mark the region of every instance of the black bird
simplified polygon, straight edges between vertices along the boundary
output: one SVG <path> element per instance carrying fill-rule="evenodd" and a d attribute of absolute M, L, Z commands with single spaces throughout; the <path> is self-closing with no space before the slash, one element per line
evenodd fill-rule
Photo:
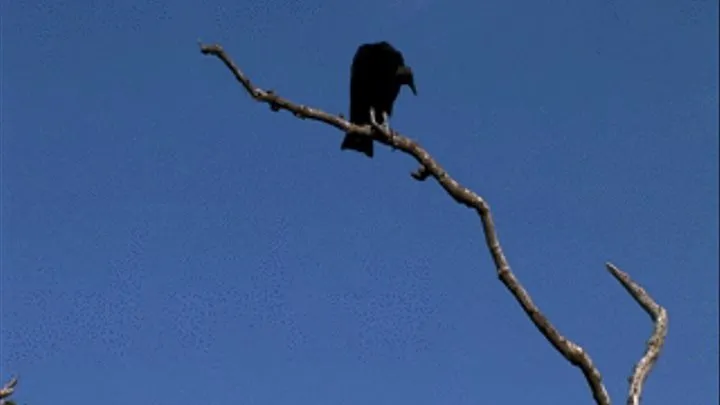
<path fill-rule="evenodd" d="M 364 44 L 359 46 L 352 61 L 350 91 L 350 122 L 360 126 L 370 124 L 373 119 L 378 123 L 389 129 L 389 118 L 392 114 L 393 106 L 402 85 L 407 85 L 417 95 L 412 69 L 405 64 L 402 54 L 386 41 Z M 346 134 L 341 146 L 341 150 L 350 149 L 366 154 L 369 158 L 373 156 L 373 139 L 360 135 Z"/>

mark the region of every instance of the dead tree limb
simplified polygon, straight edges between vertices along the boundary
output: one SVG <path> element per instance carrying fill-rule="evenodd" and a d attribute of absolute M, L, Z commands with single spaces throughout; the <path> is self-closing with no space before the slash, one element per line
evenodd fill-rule
<path fill-rule="evenodd" d="M 17 377 L 12 377 L 5 385 L 0 388 L 0 404 L 12 404 L 13 402 L 8 399 L 14 392 L 16 384 L 17 386 L 18 381 Z"/>
<path fill-rule="evenodd" d="M 481 219 L 486 243 L 496 267 L 497 276 L 511 293 L 539 331 L 566 360 L 581 370 L 598 405 L 610 405 L 611 401 L 602 380 L 601 374 L 583 348 L 562 335 L 539 309 L 513 273 L 501 247 L 488 203 L 476 193 L 461 185 L 449 175 L 419 143 L 395 131 L 387 131 L 376 124 L 364 126 L 354 125 L 338 115 L 333 115 L 318 109 L 298 104 L 281 97 L 269 90 L 264 90 L 254 85 L 218 44 L 208 45 L 200 44 L 201 52 L 206 55 L 213 55 L 222 61 L 253 99 L 268 104 L 273 111 L 287 110 L 299 118 L 323 122 L 342 131 L 371 137 L 378 142 L 400 150 L 413 157 L 421 167 L 411 175 L 417 180 L 422 182 L 429 177 L 434 177 L 447 193 L 457 202 L 476 211 Z M 658 356 L 666 334 L 667 324 L 667 314 L 663 308 L 654 303 L 647 293 L 625 274 L 610 264 L 607 265 L 610 270 L 647 311 L 651 311 L 656 324 L 655 332 L 648 347 L 648 352 L 637 365 L 631 383 L 631 389 L 628 404 L 637 404 L 644 381 Z"/>

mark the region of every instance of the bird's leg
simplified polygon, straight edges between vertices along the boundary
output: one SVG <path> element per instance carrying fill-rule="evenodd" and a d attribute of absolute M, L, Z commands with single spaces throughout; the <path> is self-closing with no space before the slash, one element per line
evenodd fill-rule
<path fill-rule="evenodd" d="M 377 124 L 376 118 L 375 115 L 375 111 L 373 107 L 370 107 L 369 111 L 369 115 L 370 121 L 372 124 Z"/>
<path fill-rule="evenodd" d="M 383 122 L 382 126 L 386 131 L 389 134 L 391 147 L 395 150 L 395 144 L 394 133 L 390 127 L 389 120 L 389 116 L 387 112 L 383 112 L 382 114 L 383 118 Z"/>
<path fill-rule="evenodd" d="M 393 133 L 389 125 L 389 115 L 384 111 L 382 112 L 383 122 L 382 124 L 378 124 L 376 119 L 375 112 L 374 108 L 371 107 L 369 113 L 370 117 L 370 122 L 374 125 L 379 125 L 390 137 L 390 143 L 394 149 L 394 144 Z"/>
<path fill-rule="evenodd" d="M 388 112 L 383 111 L 382 113 L 383 121 L 382 127 L 389 133 L 391 133 L 391 132 L 389 124 L 389 117 L 387 113 Z"/>
<path fill-rule="evenodd" d="M 384 130 L 389 130 L 389 125 L 388 127 L 387 121 L 388 117 L 386 112 L 382 112 L 383 123 L 382 124 L 378 124 L 375 109 L 372 107 L 370 107 L 369 114 L 370 121 L 373 125 L 377 125 L 379 126 Z"/>

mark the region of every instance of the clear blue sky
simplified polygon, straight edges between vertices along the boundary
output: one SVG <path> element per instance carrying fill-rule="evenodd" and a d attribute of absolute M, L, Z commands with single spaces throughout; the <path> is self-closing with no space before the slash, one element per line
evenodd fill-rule
<path fill-rule="evenodd" d="M 419 96 L 402 90 L 392 126 L 424 144 L 453 176 L 489 200 L 512 268 L 541 308 L 563 332 L 591 352 L 617 405 L 624 402 L 627 378 L 652 328 L 648 317 L 603 268 L 608 259 L 630 273 L 670 311 L 671 323 L 665 351 L 646 385 L 645 404 L 708 405 L 718 399 L 718 3 L 711 1 L 471 1 L 405 0 L 352 2 L 267 0 L 38 2 L 9 0 L 2 3 L 2 377 L 20 373 L 18 401 L 32 405 L 66 402 L 83 405 L 211 403 L 215 404 L 591 404 L 582 374 L 562 359 L 538 333 L 497 278 L 476 215 L 450 200 L 433 180 L 421 184 L 408 177 L 416 164 L 408 157 L 379 146 L 374 160 L 339 150 L 342 133 L 320 124 L 301 121 L 251 101 L 217 59 L 200 55 L 196 41 L 220 42 L 256 83 L 297 101 L 338 113 L 348 112 L 349 63 L 359 43 L 386 39 L 401 49 L 416 73 Z"/>

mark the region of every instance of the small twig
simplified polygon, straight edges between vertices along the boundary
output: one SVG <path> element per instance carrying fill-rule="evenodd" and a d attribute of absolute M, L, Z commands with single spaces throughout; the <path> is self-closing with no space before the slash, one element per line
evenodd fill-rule
<path fill-rule="evenodd" d="M 430 175 L 430 173 L 424 166 L 420 166 L 415 172 L 411 173 L 411 176 L 415 179 L 419 181 L 423 181 L 427 179 Z"/>
<path fill-rule="evenodd" d="M 627 405 L 639 405 L 642 393 L 644 383 L 659 357 L 664 344 L 667 333 L 669 321 L 667 311 L 663 307 L 656 303 L 650 295 L 642 287 L 632 280 L 628 274 L 622 271 L 613 264 L 608 262 L 606 266 L 608 270 L 637 302 L 649 315 L 654 323 L 654 330 L 650 338 L 647 343 L 645 353 L 635 366 L 632 374 L 629 379 L 629 392 L 627 401 Z"/>
<path fill-rule="evenodd" d="M 343 117 L 329 114 L 321 110 L 297 104 L 254 86 L 219 45 L 201 45 L 201 53 L 218 57 L 229 69 L 250 95 L 257 101 L 266 103 L 307 119 L 323 122 L 343 131 L 370 137 L 383 144 L 399 149 L 411 156 L 420 164 L 420 168 L 412 174 L 413 178 L 422 181 L 432 176 L 455 201 L 476 211 L 480 217 L 485 237 L 485 241 L 493 259 L 498 277 L 514 297 L 539 331 L 567 361 L 582 370 L 597 405 L 610 405 L 610 399 L 602 381 L 602 377 L 589 356 L 580 346 L 563 336 L 542 313 L 512 272 L 509 264 L 502 250 L 488 203 L 476 193 L 464 187 L 451 177 L 419 143 L 397 132 L 387 131 L 376 123 L 364 126 L 357 126 L 347 121 Z"/>

